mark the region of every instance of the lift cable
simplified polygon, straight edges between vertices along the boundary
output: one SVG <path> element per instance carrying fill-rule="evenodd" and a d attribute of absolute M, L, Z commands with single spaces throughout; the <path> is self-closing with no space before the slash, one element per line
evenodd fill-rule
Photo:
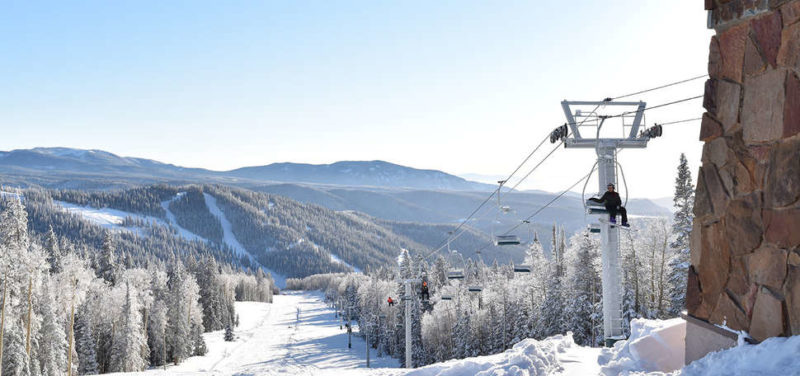
<path fill-rule="evenodd" d="M 522 220 L 517 224 L 505 232 L 504 235 L 507 235 L 521 226 L 526 223 L 529 223 L 532 218 L 533 218 L 556 201 L 562 197 L 576 186 L 582 182 L 590 177 L 593 171 L 590 171 L 590 173 L 582 177 L 568 188 L 555 197 L 546 204 L 538 209 L 532 214 L 526 218 Z M 488 244 L 481 248 L 475 252 L 481 252 L 490 246 L 495 244 L 493 242 Z"/>
<path fill-rule="evenodd" d="M 671 83 L 648 89 L 636 92 L 615 97 L 606 98 L 605 102 L 606 101 L 611 101 L 624 98 L 630 97 L 636 95 L 654 91 L 681 84 L 709 76 L 707 74 L 703 74 L 698 76 Z"/>
<path fill-rule="evenodd" d="M 697 96 L 691 97 L 665 103 L 650 107 L 647 107 L 641 110 L 641 112 L 651 110 L 668 106 L 685 102 L 697 99 L 703 98 L 705 95 L 701 95 Z M 613 118 L 622 117 L 639 112 L 640 110 L 631 110 L 633 111 L 628 111 L 615 115 L 611 115 L 606 118 Z"/>
<path fill-rule="evenodd" d="M 662 123 L 655 123 L 655 125 L 660 125 L 662 126 L 666 125 L 670 125 L 684 123 L 694 121 L 698 121 L 703 119 L 701 118 L 691 118 L 693 119 L 689 119 L 674 121 Z"/>

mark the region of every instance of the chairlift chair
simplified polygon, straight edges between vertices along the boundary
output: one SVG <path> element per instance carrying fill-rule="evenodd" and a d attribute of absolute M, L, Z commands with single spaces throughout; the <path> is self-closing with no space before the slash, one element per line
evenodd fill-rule
<path fill-rule="evenodd" d="M 456 270 L 448 272 L 447 278 L 450 279 L 465 279 L 464 274 L 462 270 Z"/>
<path fill-rule="evenodd" d="M 495 246 L 512 245 L 518 245 L 521 243 L 519 237 L 516 235 L 499 235 L 495 236 Z"/>
<path fill-rule="evenodd" d="M 600 233 L 601 231 L 599 224 L 590 224 L 588 227 L 589 232 L 592 233 Z"/>
<path fill-rule="evenodd" d="M 478 286 L 470 286 L 469 288 L 468 286 L 468 291 L 471 292 L 480 292 L 484 289 L 482 287 Z"/>
<path fill-rule="evenodd" d="M 440 298 L 441 300 L 446 301 L 450 301 L 452 300 L 452 296 L 448 295 L 442 295 Z"/>
<path fill-rule="evenodd" d="M 525 265 L 515 265 L 514 268 L 514 272 L 517 273 L 530 273 L 532 269 L 531 266 Z"/>

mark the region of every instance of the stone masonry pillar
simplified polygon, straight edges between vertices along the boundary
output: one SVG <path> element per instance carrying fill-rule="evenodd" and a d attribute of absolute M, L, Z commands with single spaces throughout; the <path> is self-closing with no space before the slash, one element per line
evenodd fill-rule
<path fill-rule="evenodd" d="M 694 226 L 692 231 L 691 258 L 687 290 L 687 316 L 686 361 L 690 362 L 712 351 L 733 345 L 732 339 L 707 324 L 724 325 L 733 330 L 745 330 L 756 342 L 775 336 L 800 335 L 800 0 L 704 0 L 709 14 L 709 26 L 717 31 L 711 40 L 708 66 L 709 78 L 705 86 L 704 113 L 700 133 L 704 146 L 696 193 Z"/>

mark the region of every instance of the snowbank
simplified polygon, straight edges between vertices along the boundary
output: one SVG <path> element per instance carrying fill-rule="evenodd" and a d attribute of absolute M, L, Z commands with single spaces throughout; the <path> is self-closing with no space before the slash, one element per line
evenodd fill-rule
<path fill-rule="evenodd" d="M 598 359 L 603 374 L 607 376 L 625 374 L 632 372 L 671 372 L 683 367 L 684 361 L 686 322 L 680 318 L 666 320 L 654 320 L 636 319 L 631 322 L 631 334 L 627 341 L 618 341 L 613 348 L 603 349 Z"/>
<path fill-rule="evenodd" d="M 408 373 L 408 376 L 423 376 L 490 375 L 516 375 L 520 376 L 547 375 L 561 372 L 563 368 L 558 359 L 558 353 L 564 353 L 567 349 L 578 346 L 574 343 L 571 332 L 566 335 L 558 335 L 539 341 L 532 339 L 528 339 L 520 342 L 511 349 L 499 354 L 444 362 L 417 369 Z"/>
<path fill-rule="evenodd" d="M 710 354 L 692 363 L 674 375 L 691 376 L 716 376 L 779 375 L 783 376 L 800 375 L 800 336 L 770 338 L 757 345 L 743 345 Z"/>

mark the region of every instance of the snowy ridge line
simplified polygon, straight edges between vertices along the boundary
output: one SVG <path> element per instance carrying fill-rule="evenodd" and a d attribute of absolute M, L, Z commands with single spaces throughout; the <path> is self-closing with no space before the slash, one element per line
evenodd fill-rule
<path fill-rule="evenodd" d="M 235 251 L 238 255 L 248 257 L 252 263 L 258 265 L 266 272 L 270 273 L 275 283 L 278 287 L 286 287 L 286 276 L 277 273 L 265 267 L 252 256 L 246 249 L 236 238 L 232 230 L 232 225 L 218 206 L 216 202 L 216 198 L 207 193 L 203 192 L 205 203 L 212 215 L 213 215 L 219 220 L 223 230 L 223 242 Z"/>

